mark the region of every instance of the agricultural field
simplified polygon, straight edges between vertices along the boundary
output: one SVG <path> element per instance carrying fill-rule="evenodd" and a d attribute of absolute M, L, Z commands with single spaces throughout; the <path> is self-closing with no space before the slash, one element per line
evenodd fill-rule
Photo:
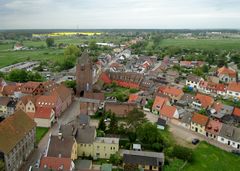
<path fill-rule="evenodd" d="M 240 39 L 185 39 L 181 38 L 183 39 L 165 39 L 161 41 L 159 46 L 162 47 L 172 46 L 184 48 L 191 48 L 211 50 L 215 49 L 234 50 L 239 50 L 240 48 Z"/>

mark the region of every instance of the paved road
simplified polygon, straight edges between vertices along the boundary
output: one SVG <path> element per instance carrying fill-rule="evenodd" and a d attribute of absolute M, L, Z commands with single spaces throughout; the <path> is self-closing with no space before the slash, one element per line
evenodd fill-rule
<path fill-rule="evenodd" d="M 181 126 L 173 123 L 171 123 L 169 121 L 168 125 L 170 129 L 170 133 L 171 131 L 173 135 L 176 139 L 176 142 L 184 146 L 191 147 L 196 147 L 192 145 L 191 142 L 193 138 L 197 138 L 201 140 L 203 140 L 207 142 L 224 150 L 229 151 L 233 150 L 233 148 L 227 145 L 221 143 L 215 140 L 207 138 L 207 137 L 192 131 Z M 150 112 L 146 112 L 145 111 L 146 117 L 150 122 L 155 123 L 157 122 L 158 116 L 153 114 Z"/>
<path fill-rule="evenodd" d="M 25 164 L 24 164 L 20 170 L 21 171 L 27 171 L 28 169 L 32 164 L 33 167 L 35 163 L 39 160 L 41 156 L 44 152 L 46 148 L 48 143 L 49 137 L 52 134 L 57 136 L 59 125 L 68 123 L 74 119 L 80 112 L 80 106 L 79 101 L 74 100 L 70 107 L 64 112 L 57 122 L 58 123 L 55 123 L 53 127 L 50 128 L 48 132 L 42 139 L 38 145 L 38 146 L 29 157 Z"/>

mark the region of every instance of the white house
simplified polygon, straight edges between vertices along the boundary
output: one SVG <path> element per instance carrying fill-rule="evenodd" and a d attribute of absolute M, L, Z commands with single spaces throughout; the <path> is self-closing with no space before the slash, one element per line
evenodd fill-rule
<path fill-rule="evenodd" d="M 193 75 L 189 75 L 186 80 L 186 85 L 190 87 L 195 88 L 197 89 L 199 86 L 200 81 L 203 80 L 201 77 L 198 77 Z"/>
<path fill-rule="evenodd" d="M 51 127 L 55 120 L 54 115 L 55 117 L 55 113 L 53 109 L 49 108 L 38 108 L 36 111 L 34 118 L 34 120 L 37 124 L 37 127 L 47 127 L 47 128 Z"/>
<path fill-rule="evenodd" d="M 227 94 L 226 92 L 227 96 L 235 98 L 240 98 L 240 83 L 234 82 L 231 83 L 230 82 L 227 88 Z"/>
<path fill-rule="evenodd" d="M 240 149 L 240 129 L 226 124 L 223 124 L 221 130 L 217 139 L 220 142 L 224 144 L 226 144 L 233 147 L 233 148 Z"/>

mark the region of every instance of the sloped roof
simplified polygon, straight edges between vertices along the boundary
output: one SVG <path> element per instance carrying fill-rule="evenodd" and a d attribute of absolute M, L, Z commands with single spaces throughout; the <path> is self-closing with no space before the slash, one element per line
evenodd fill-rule
<path fill-rule="evenodd" d="M 176 113 L 177 108 L 175 106 L 163 105 L 163 106 L 160 110 L 160 115 L 162 115 L 168 118 L 173 118 L 175 111 Z"/>
<path fill-rule="evenodd" d="M 201 114 L 195 113 L 194 115 L 193 113 L 192 122 L 199 124 L 203 126 L 206 126 L 209 118 L 206 116 Z"/>
<path fill-rule="evenodd" d="M 52 108 L 40 107 L 42 108 L 37 108 L 37 110 L 36 110 L 34 118 L 35 118 L 50 119 L 52 111 Z"/>
<path fill-rule="evenodd" d="M 0 151 L 1 151 L 7 154 L 14 148 L 16 144 L 24 138 L 26 134 L 36 126 L 36 123 L 29 117 L 28 117 L 26 113 L 20 110 L 19 110 L 4 120 L 0 123 L 0 135 L 1 139 L 0 144 Z"/>
<path fill-rule="evenodd" d="M 170 94 L 176 97 L 184 94 L 185 93 L 181 90 L 183 89 L 179 89 L 174 87 L 167 86 L 169 87 L 164 88 L 162 91 L 163 93 Z"/>
<path fill-rule="evenodd" d="M 240 117 L 240 108 L 235 107 L 233 113 L 234 116 L 236 116 Z"/>
<path fill-rule="evenodd" d="M 11 95 L 15 94 L 14 93 L 18 88 L 18 86 L 16 85 L 7 85 L 3 87 L 2 94 L 7 96 Z"/>
<path fill-rule="evenodd" d="M 74 137 L 72 136 L 66 136 L 61 138 L 57 136 L 51 136 L 50 138 L 50 142 L 48 148 L 47 156 L 50 157 L 56 157 L 71 158 L 72 149 L 75 142 Z"/>
<path fill-rule="evenodd" d="M 57 86 L 57 87 L 53 89 L 52 95 L 55 96 L 59 96 L 62 102 L 64 102 L 70 95 L 71 97 L 71 90 L 70 89 L 63 85 L 61 85 Z"/>
<path fill-rule="evenodd" d="M 240 92 L 240 83 L 234 82 L 232 82 L 228 84 L 227 90 L 233 91 L 236 92 Z"/>
<path fill-rule="evenodd" d="M 236 71 L 230 68 L 228 68 L 224 66 L 218 69 L 218 74 L 226 74 L 230 76 L 231 77 L 236 77 Z"/>
<path fill-rule="evenodd" d="M 0 97 L 0 105 L 4 106 L 8 106 L 7 105 L 10 101 L 11 99 L 8 97 Z"/>
<path fill-rule="evenodd" d="M 139 96 L 137 95 L 139 94 L 130 94 L 129 96 L 128 103 L 132 103 L 136 102 Z"/>
<path fill-rule="evenodd" d="M 207 108 L 207 107 L 212 105 L 214 103 L 214 99 L 210 96 L 209 96 L 202 94 L 198 93 L 195 97 L 196 100 L 200 101 L 200 102 L 202 106 L 202 107 Z"/>
<path fill-rule="evenodd" d="M 66 158 L 50 157 L 42 157 L 40 163 L 40 167 L 41 169 L 45 168 L 64 171 L 69 171 L 71 167 L 71 164 L 72 162 L 70 158 Z"/>
<path fill-rule="evenodd" d="M 222 123 L 220 121 L 216 120 L 210 119 L 206 127 L 206 131 L 211 133 L 215 135 L 218 135 L 219 134 L 222 127 Z"/>
<path fill-rule="evenodd" d="M 167 98 L 159 97 L 161 96 L 156 96 L 156 97 L 153 104 L 152 108 L 155 109 L 159 109 L 159 111 L 168 100 Z"/>
<path fill-rule="evenodd" d="M 104 72 L 100 75 L 100 79 L 105 83 L 108 84 L 110 84 L 112 81 L 109 76 L 108 73 Z"/>
<path fill-rule="evenodd" d="M 76 138 L 77 143 L 92 144 L 95 138 L 96 128 L 94 127 L 88 126 L 86 126 L 82 128 L 78 128 Z"/>
<path fill-rule="evenodd" d="M 36 101 L 39 96 L 36 96 L 28 95 L 26 96 L 21 97 L 19 101 L 20 101 L 25 105 L 30 101 L 32 101 L 35 106 Z"/>
<path fill-rule="evenodd" d="M 42 95 L 44 96 L 39 96 L 39 97 L 36 101 L 36 106 L 39 107 L 47 107 L 54 108 L 57 104 L 58 98 L 60 98 L 56 95 L 48 96 L 46 96 Z"/>

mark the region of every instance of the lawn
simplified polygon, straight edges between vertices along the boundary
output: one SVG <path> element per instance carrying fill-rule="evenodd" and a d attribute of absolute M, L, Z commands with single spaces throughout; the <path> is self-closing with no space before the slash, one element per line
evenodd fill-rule
<path fill-rule="evenodd" d="M 240 170 L 240 164 L 239 166 L 240 161 L 240 157 L 230 153 L 222 150 L 205 142 L 201 142 L 195 150 L 193 155 L 194 159 L 193 163 L 186 165 L 183 170 L 186 171 L 235 171 Z"/>
<path fill-rule="evenodd" d="M 36 130 L 36 143 L 37 145 L 40 141 L 48 131 L 49 129 L 50 128 L 37 127 Z"/>
<path fill-rule="evenodd" d="M 185 48 L 190 48 L 207 49 L 209 50 L 214 49 L 219 49 L 230 50 L 234 49 L 235 50 L 239 50 L 240 44 L 240 39 L 186 39 L 180 38 L 182 39 L 165 39 L 160 42 L 160 47 L 173 46 Z"/>

